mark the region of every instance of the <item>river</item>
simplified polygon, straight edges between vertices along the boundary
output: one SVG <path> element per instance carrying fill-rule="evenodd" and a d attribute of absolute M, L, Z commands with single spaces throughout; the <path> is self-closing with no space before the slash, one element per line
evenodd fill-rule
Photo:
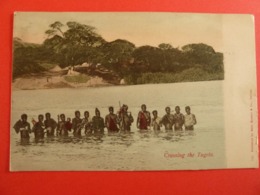
<path fill-rule="evenodd" d="M 72 134 L 67 138 L 46 138 L 41 142 L 35 142 L 32 134 L 28 144 L 22 144 L 20 141 L 20 136 L 11 128 L 11 148 L 10 166 L 12 171 L 57 170 L 181 170 L 208 169 L 225 168 L 226 164 L 225 149 L 225 139 L 223 109 L 223 93 L 222 89 L 223 81 L 205 81 L 203 82 L 194 82 L 167 84 L 157 84 L 126 86 L 119 86 L 88 88 L 62 89 L 27 90 L 12 91 L 12 104 L 11 127 L 20 119 L 21 113 L 26 113 L 30 122 L 32 118 L 37 119 L 37 114 L 43 114 L 50 112 L 53 118 L 57 119 L 56 115 L 63 113 L 67 116 L 73 118 L 75 110 L 79 110 L 82 114 L 87 109 L 93 117 L 95 107 L 99 108 L 102 118 L 108 113 L 108 106 L 114 106 L 116 112 L 119 108 L 119 104 L 127 104 L 135 120 L 131 128 L 131 133 L 123 134 L 108 135 L 106 131 L 104 136 L 84 136 L 81 138 L 74 138 Z M 158 115 L 163 117 L 165 107 L 169 105 L 173 111 L 176 105 L 180 106 L 182 114 L 185 114 L 185 106 L 189 105 L 191 108 L 191 112 L 195 114 L 198 122 L 193 132 L 176 132 L 166 133 L 163 129 L 159 134 L 152 131 L 143 133 L 138 131 L 136 127 L 136 122 L 137 114 L 140 109 L 141 104 L 146 104 L 148 111 L 158 110 Z"/>

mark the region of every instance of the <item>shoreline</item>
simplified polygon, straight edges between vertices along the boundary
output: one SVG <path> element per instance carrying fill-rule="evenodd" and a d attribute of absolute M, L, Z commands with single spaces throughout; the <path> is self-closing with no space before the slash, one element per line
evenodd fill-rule
<path fill-rule="evenodd" d="M 28 90 L 49 89 L 70 88 L 77 88 L 94 87 L 111 86 L 115 86 L 112 84 L 107 82 L 102 78 L 97 76 L 91 77 L 90 78 L 87 82 L 70 82 L 65 80 L 64 76 L 41 77 L 34 76 L 31 77 L 17 78 L 12 82 L 12 90 L 16 91 L 21 90 Z"/>
<path fill-rule="evenodd" d="M 36 85 L 32 81 L 42 80 L 42 79 L 29 77 L 27 78 L 18 78 L 13 82 L 12 83 L 11 87 L 13 91 L 29 90 L 33 90 L 54 89 L 67 89 L 72 88 L 70 89 L 87 88 L 103 87 L 122 86 L 132 86 L 134 85 L 124 84 L 112 84 L 105 81 L 100 77 L 94 76 L 96 77 L 91 77 L 91 79 L 87 82 L 81 83 L 69 82 L 64 79 L 63 77 L 62 81 L 61 81 L 54 83 L 55 82 L 50 82 L 44 85 L 38 85 L 39 81 Z M 215 80 L 210 80 L 190 81 L 184 81 L 168 83 L 153 83 L 135 84 L 138 85 L 142 85 L 163 84 L 167 84 L 188 83 L 207 82 L 222 81 L 225 79 L 217 79 Z"/>

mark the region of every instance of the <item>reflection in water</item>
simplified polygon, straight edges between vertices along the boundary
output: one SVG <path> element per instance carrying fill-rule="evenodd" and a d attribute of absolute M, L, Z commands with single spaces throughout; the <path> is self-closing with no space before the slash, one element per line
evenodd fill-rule
<path fill-rule="evenodd" d="M 76 137 L 72 135 L 65 137 L 47 137 L 43 139 L 37 140 L 33 138 L 25 140 L 21 140 L 16 136 L 17 141 L 15 146 L 15 151 L 12 158 L 15 156 L 20 161 L 24 162 L 30 159 L 38 163 L 38 169 L 43 166 L 48 170 L 54 169 L 69 170 L 96 170 L 100 169 L 105 170 L 128 170 L 135 169 L 140 170 L 152 168 L 159 163 L 162 168 L 166 165 L 165 169 L 173 169 L 191 167 L 194 165 L 198 166 L 197 160 L 205 166 L 217 166 L 221 161 L 214 159 L 208 159 L 201 161 L 197 158 L 191 159 L 183 158 L 185 159 L 178 158 L 170 159 L 165 157 L 165 152 L 172 154 L 180 152 L 184 153 L 193 152 L 204 152 L 213 151 L 214 155 L 218 155 L 215 145 L 206 143 L 205 140 L 223 139 L 222 134 L 217 131 L 211 133 L 211 137 L 209 137 L 207 131 L 203 132 L 193 131 L 171 132 L 137 131 L 129 133 L 116 133 L 110 134 L 106 133 L 102 135 L 87 135 Z M 190 164 L 195 160 L 196 164 Z M 31 166 L 25 169 L 30 170 Z"/>
<path fill-rule="evenodd" d="M 32 139 L 20 139 L 20 141 L 17 141 L 16 143 L 17 147 L 19 145 L 25 146 L 28 145 L 36 145 L 64 143 L 83 144 L 101 144 L 105 141 L 105 144 L 118 145 L 124 145 L 129 146 L 134 143 L 136 142 L 145 141 L 149 142 L 152 141 L 148 139 L 151 139 L 156 138 L 159 142 L 162 141 L 176 142 L 188 139 L 189 136 L 194 136 L 196 135 L 194 131 L 187 131 L 175 132 L 173 131 L 169 132 L 155 131 L 148 130 L 144 131 L 137 131 L 136 133 L 132 132 L 116 133 L 101 134 L 97 134 L 81 136 L 75 136 L 53 137 L 48 137 L 41 139 L 34 138 Z"/>
<path fill-rule="evenodd" d="M 22 146 L 30 145 L 30 139 L 28 138 L 21 138 L 20 142 L 17 142 L 17 145 L 24 145 Z"/>

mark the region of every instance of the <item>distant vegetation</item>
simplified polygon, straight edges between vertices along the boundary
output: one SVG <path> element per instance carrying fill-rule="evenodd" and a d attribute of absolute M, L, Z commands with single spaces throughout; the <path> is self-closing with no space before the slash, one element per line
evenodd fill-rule
<path fill-rule="evenodd" d="M 224 78 L 224 74 L 222 73 L 210 73 L 199 68 L 191 68 L 178 73 L 170 73 L 172 72 L 166 73 L 159 72 L 157 73 L 148 73 L 138 74 L 134 76 L 132 75 L 127 76 L 125 79 L 128 84 L 135 84 L 156 83 L 168 83 L 183 82 L 202 81 L 219 80 L 223 80 Z"/>
<path fill-rule="evenodd" d="M 100 36 L 94 27 L 76 22 L 69 22 L 65 25 L 57 21 L 49 26 L 51 27 L 45 32 L 48 36 L 42 44 L 36 44 L 24 43 L 20 38 L 14 38 L 13 78 L 19 77 L 23 75 L 28 75 L 32 73 L 39 73 L 54 67 L 56 64 L 63 68 L 69 66 L 87 63 L 91 66 L 95 67 L 98 65 L 103 67 L 118 75 L 120 78 L 124 78 L 127 84 L 160 83 L 164 83 L 188 81 L 219 80 L 224 78 L 223 54 L 215 51 L 211 46 L 202 43 L 196 44 L 188 44 L 180 48 L 175 48 L 171 45 L 167 43 L 162 43 L 155 47 L 148 45 L 137 47 L 132 43 L 126 40 L 118 39 L 109 43 Z M 81 80 L 83 78 L 76 78 Z"/>

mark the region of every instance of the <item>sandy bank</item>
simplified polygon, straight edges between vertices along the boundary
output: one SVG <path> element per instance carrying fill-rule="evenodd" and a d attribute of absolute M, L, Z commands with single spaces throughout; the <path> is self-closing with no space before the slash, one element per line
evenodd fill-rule
<path fill-rule="evenodd" d="M 90 78 L 87 82 L 83 83 L 69 82 L 65 80 L 64 76 L 46 76 L 40 77 L 36 76 L 32 76 L 30 77 L 18 78 L 13 81 L 12 85 L 12 89 L 15 90 L 25 90 L 42 89 L 61 88 L 69 88 L 88 87 L 103 86 L 107 86 L 112 85 L 104 81 L 101 77 L 95 76 Z"/>

